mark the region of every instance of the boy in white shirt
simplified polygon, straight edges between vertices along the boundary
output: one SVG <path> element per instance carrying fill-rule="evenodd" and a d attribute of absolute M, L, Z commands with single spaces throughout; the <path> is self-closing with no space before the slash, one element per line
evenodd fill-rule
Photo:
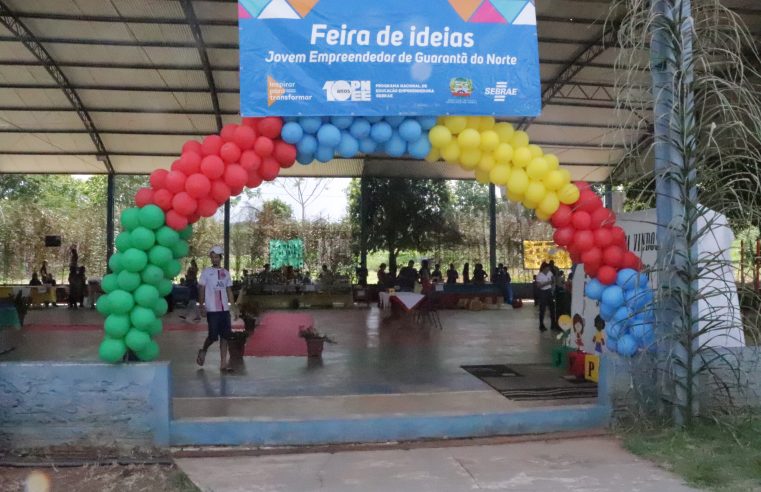
<path fill-rule="evenodd" d="M 199 302 L 201 314 L 206 313 L 208 325 L 208 335 L 202 348 L 198 352 L 196 361 L 198 365 L 203 366 L 208 348 L 219 339 L 220 345 L 220 371 L 229 371 L 228 360 L 228 339 L 231 335 L 231 318 L 229 308 L 230 300 L 234 299 L 232 291 L 232 280 L 229 272 L 220 266 L 223 250 L 221 246 L 214 246 L 210 252 L 212 267 L 205 268 L 198 279 L 199 291 Z"/>

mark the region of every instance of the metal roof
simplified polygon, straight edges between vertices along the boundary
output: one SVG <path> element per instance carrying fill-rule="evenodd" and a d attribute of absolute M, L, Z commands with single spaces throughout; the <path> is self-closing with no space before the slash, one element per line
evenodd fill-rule
<path fill-rule="evenodd" d="M 237 3 L 229 0 L 0 0 L 0 173 L 147 173 L 158 167 L 169 167 L 185 140 L 217 132 L 222 124 L 239 121 Z M 533 142 L 558 155 L 576 179 L 605 180 L 610 166 L 620 159 L 625 142 L 641 138 L 637 129 L 614 129 L 625 116 L 614 108 L 615 13 L 609 18 L 609 0 L 538 0 L 537 8 L 544 110 L 539 119 L 512 121 L 527 128 Z M 459 167 L 413 161 L 369 158 L 293 167 L 282 175 L 354 176 L 369 173 L 465 178 Z M 761 9 L 750 10 L 755 0 L 733 2 L 761 23 Z"/>

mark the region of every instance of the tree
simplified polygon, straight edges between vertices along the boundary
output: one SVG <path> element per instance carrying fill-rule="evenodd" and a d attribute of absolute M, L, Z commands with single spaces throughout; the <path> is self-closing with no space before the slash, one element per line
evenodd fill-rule
<path fill-rule="evenodd" d="M 277 180 L 277 185 L 290 197 L 298 203 L 301 214 L 301 222 L 306 223 L 306 211 L 309 205 L 316 201 L 325 190 L 328 183 L 328 179 L 314 178 L 290 178 L 284 179 Z"/>
<path fill-rule="evenodd" d="M 455 243 L 460 239 L 453 218 L 453 212 L 449 188 L 443 180 L 419 180 L 396 178 L 363 178 L 365 182 L 366 198 L 364 223 L 367 236 L 367 248 L 371 251 L 387 251 L 389 255 L 389 269 L 392 273 L 396 271 L 397 257 L 400 251 L 407 249 L 427 250 L 443 242 Z M 356 251 L 360 235 L 361 215 L 361 180 L 355 179 L 349 187 L 349 212 Z"/>

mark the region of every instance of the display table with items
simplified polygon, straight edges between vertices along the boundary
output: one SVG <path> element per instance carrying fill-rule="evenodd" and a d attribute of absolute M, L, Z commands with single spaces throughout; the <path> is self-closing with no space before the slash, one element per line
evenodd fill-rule
<path fill-rule="evenodd" d="M 263 284 L 251 283 L 245 284 L 242 290 L 241 307 L 248 305 L 255 306 L 258 311 L 277 309 L 320 308 L 349 307 L 353 305 L 353 298 L 352 287 L 347 278 L 346 280 L 337 281 L 329 285 L 313 284 Z"/>
<path fill-rule="evenodd" d="M 502 302 L 503 294 L 500 288 L 495 284 L 435 284 L 432 292 L 430 293 L 431 297 L 435 298 L 440 307 L 446 309 L 454 309 L 460 307 L 461 301 L 476 299 L 494 304 L 498 304 Z"/>

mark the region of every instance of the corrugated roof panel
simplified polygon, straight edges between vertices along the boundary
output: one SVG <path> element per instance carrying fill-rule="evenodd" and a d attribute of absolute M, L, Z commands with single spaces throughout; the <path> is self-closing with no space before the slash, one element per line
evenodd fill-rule
<path fill-rule="evenodd" d="M 223 50 L 211 48 L 207 48 L 207 51 L 212 67 L 224 67 L 228 68 L 235 67 L 237 68 L 239 64 L 239 54 L 238 50 Z"/>
<path fill-rule="evenodd" d="M 169 169 L 175 158 L 167 157 L 147 157 L 125 156 L 114 155 L 110 157 L 116 173 L 131 174 L 148 174 L 156 169 L 161 168 Z"/>
<path fill-rule="evenodd" d="M 48 85 L 55 82 L 45 68 L 41 66 L 4 66 L 0 65 L 0 88 L 6 89 L 7 85 L 16 84 L 21 84 Z"/>
<path fill-rule="evenodd" d="M 28 129 L 75 129 L 82 128 L 82 123 L 77 114 L 73 111 L 35 112 L 20 110 L 18 111 L 0 111 L 0 131 L 5 127 Z"/>
<path fill-rule="evenodd" d="M 40 173 L 73 174 L 97 174 L 105 172 L 105 165 L 97 160 L 94 155 L 72 156 L 45 156 L 23 155 L 0 155 L 0 173 L 19 173 L 23 174 Z"/>
<path fill-rule="evenodd" d="M 238 44 L 239 38 L 239 31 L 237 25 L 237 19 L 230 19 L 236 21 L 236 26 L 230 26 L 208 25 L 202 25 L 201 28 L 205 43 L 211 44 L 213 43 Z"/>
<path fill-rule="evenodd" d="M 8 0 L 9 7 L 15 11 L 20 12 L 44 12 L 56 14 L 77 14 L 102 15 L 115 15 L 116 13 L 111 3 L 100 0 Z"/>
<path fill-rule="evenodd" d="M 115 23 L 48 19 L 26 18 L 22 21 L 32 33 L 41 38 L 59 38 L 69 40 L 75 40 L 80 39 L 94 41 L 101 40 L 128 41 L 135 40 L 124 23 Z"/>
<path fill-rule="evenodd" d="M 91 115 L 97 127 L 102 129 L 137 131 L 143 130 L 152 131 L 190 131 L 208 134 L 216 131 L 216 124 L 213 116 L 207 115 L 150 114 L 146 113 L 110 113 L 92 112 Z"/>
<path fill-rule="evenodd" d="M 171 153 L 179 156 L 181 152 L 182 146 L 187 140 L 194 139 L 190 136 L 162 135 L 128 135 L 104 134 L 102 137 L 104 144 L 109 152 L 121 152 L 148 153 L 155 152 L 161 154 Z"/>
<path fill-rule="evenodd" d="M 205 94 L 160 92 L 135 92 L 88 90 L 79 91 L 81 100 L 86 108 L 140 109 L 155 112 L 200 111 L 212 111 L 211 104 Z"/>
<path fill-rule="evenodd" d="M 223 3 L 219 2 L 211 2 L 200 0 L 195 0 L 193 3 L 194 10 L 199 20 L 220 20 L 237 19 L 237 2 L 232 2 Z"/>
<path fill-rule="evenodd" d="M 70 107 L 70 103 L 61 89 L 46 89 L 42 90 L 30 89 L 4 89 L 0 90 L 0 106 L 9 107 L 57 107 L 66 108 Z"/>
<path fill-rule="evenodd" d="M 0 151 L 7 153 L 12 152 L 94 152 L 95 150 L 92 141 L 87 134 L 46 134 L 24 133 L 0 133 Z"/>
<path fill-rule="evenodd" d="M 216 86 L 220 88 L 239 90 L 239 72 L 223 71 L 219 71 L 215 70 L 213 73 Z"/>

